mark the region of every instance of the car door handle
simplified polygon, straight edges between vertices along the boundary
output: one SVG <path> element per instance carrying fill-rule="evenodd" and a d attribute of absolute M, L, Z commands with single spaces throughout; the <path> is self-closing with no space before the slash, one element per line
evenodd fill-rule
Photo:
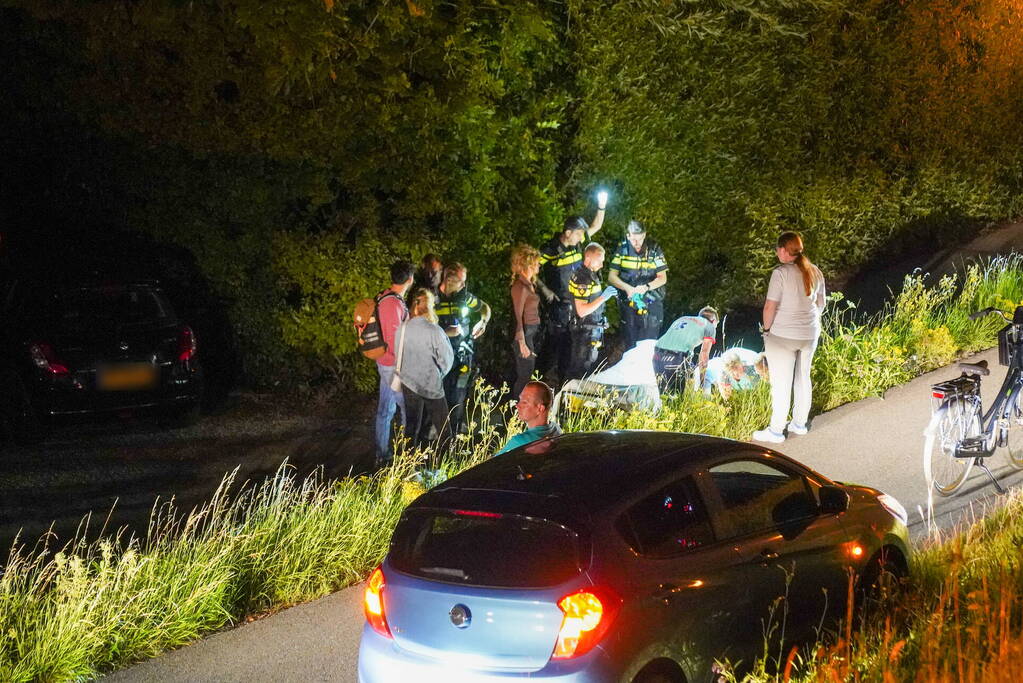
<path fill-rule="evenodd" d="M 763 549 L 760 554 L 760 563 L 765 566 L 771 564 L 778 559 L 779 555 L 777 552 L 770 549 Z"/>

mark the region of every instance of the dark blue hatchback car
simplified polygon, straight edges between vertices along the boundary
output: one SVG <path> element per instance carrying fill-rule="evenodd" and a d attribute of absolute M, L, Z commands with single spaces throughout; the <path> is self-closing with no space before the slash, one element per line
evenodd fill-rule
<path fill-rule="evenodd" d="M 834 625 L 844 613 L 852 575 L 855 588 L 865 592 L 906 573 L 908 552 L 905 512 L 896 500 L 874 489 L 836 483 L 782 455 L 756 445 L 696 435 L 653 432 L 574 433 L 521 448 L 472 468 L 420 497 L 402 514 L 385 561 L 372 575 L 365 592 L 366 623 L 360 648 L 359 679 L 362 683 L 405 681 L 507 681 L 527 678 L 553 681 L 642 683 L 714 680 L 716 660 L 749 661 L 763 650 L 768 631 L 790 643 L 815 637 L 819 627 Z"/>

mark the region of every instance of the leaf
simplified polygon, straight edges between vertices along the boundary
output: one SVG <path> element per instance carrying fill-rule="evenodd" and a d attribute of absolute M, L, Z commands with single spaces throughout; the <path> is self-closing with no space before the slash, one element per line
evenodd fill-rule
<path fill-rule="evenodd" d="M 411 0 L 406 0 L 406 2 L 410 15 L 416 17 L 420 17 L 425 16 L 425 11 L 422 9 Z"/>

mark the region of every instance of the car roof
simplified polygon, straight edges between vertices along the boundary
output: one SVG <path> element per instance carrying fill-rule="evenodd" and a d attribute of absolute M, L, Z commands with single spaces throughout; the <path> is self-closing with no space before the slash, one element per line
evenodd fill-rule
<path fill-rule="evenodd" d="M 510 499 L 507 494 L 522 494 L 559 499 L 563 506 L 594 512 L 614 504 L 684 466 L 731 451 L 755 452 L 758 447 L 733 440 L 707 436 L 672 432 L 617 430 L 613 431 L 572 433 L 527 445 L 493 458 L 462 473 L 435 488 L 416 501 L 415 506 L 441 507 L 464 505 L 470 501 L 480 504 Z"/>

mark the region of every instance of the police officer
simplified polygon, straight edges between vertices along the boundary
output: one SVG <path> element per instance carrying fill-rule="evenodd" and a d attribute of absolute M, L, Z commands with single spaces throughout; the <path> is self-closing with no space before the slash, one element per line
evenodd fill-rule
<path fill-rule="evenodd" d="M 571 327 L 571 364 L 569 374 L 569 378 L 581 378 L 590 373 L 603 343 L 604 332 L 607 327 L 605 312 L 605 302 L 616 295 L 617 290 L 610 286 L 602 288 L 600 273 L 605 257 L 605 249 L 600 245 L 591 241 L 584 250 L 583 265 L 575 271 L 568 285 L 569 290 L 573 298 L 574 308 L 573 323 Z"/>
<path fill-rule="evenodd" d="M 602 193 L 598 201 L 598 210 L 590 227 L 582 216 L 572 216 L 566 219 L 563 230 L 547 242 L 540 250 L 540 269 L 538 287 L 547 304 L 542 318 L 547 336 L 543 354 L 543 368 L 548 369 L 555 366 L 561 379 L 567 377 L 571 360 L 571 342 L 570 327 L 574 314 L 572 296 L 568 290 L 568 284 L 574 272 L 580 265 L 583 259 L 581 244 L 586 242 L 601 229 L 604 220 L 607 196 Z"/>
<path fill-rule="evenodd" d="M 613 256 L 608 281 L 619 290 L 618 301 L 626 350 L 630 349 L 640 340 L 658 338 L 663 316 L 664 285 L 667 281 L 667 267 L 663 251 L 655 241 L 647 237 L 645 228 L 634 219 L 628 225 L 625 239 L 621 242 Z"/>
<path fill-rule="evenodd" d="M 485 331 L 491 316 L 491 310 L 488 304 L 480 300 L 465 288 L 467 269 L 461 263 L 455 262 L 445 266 L 435 309 L 438 319 L 438 323 L 448 336 L 454 352 L 454 364 L 444 380 L 445 396 L 449 407 L 452 432 L 456 434 L 465 431 L 465 400 L 471 383 L 474 368 L 475 342 Z"/>

